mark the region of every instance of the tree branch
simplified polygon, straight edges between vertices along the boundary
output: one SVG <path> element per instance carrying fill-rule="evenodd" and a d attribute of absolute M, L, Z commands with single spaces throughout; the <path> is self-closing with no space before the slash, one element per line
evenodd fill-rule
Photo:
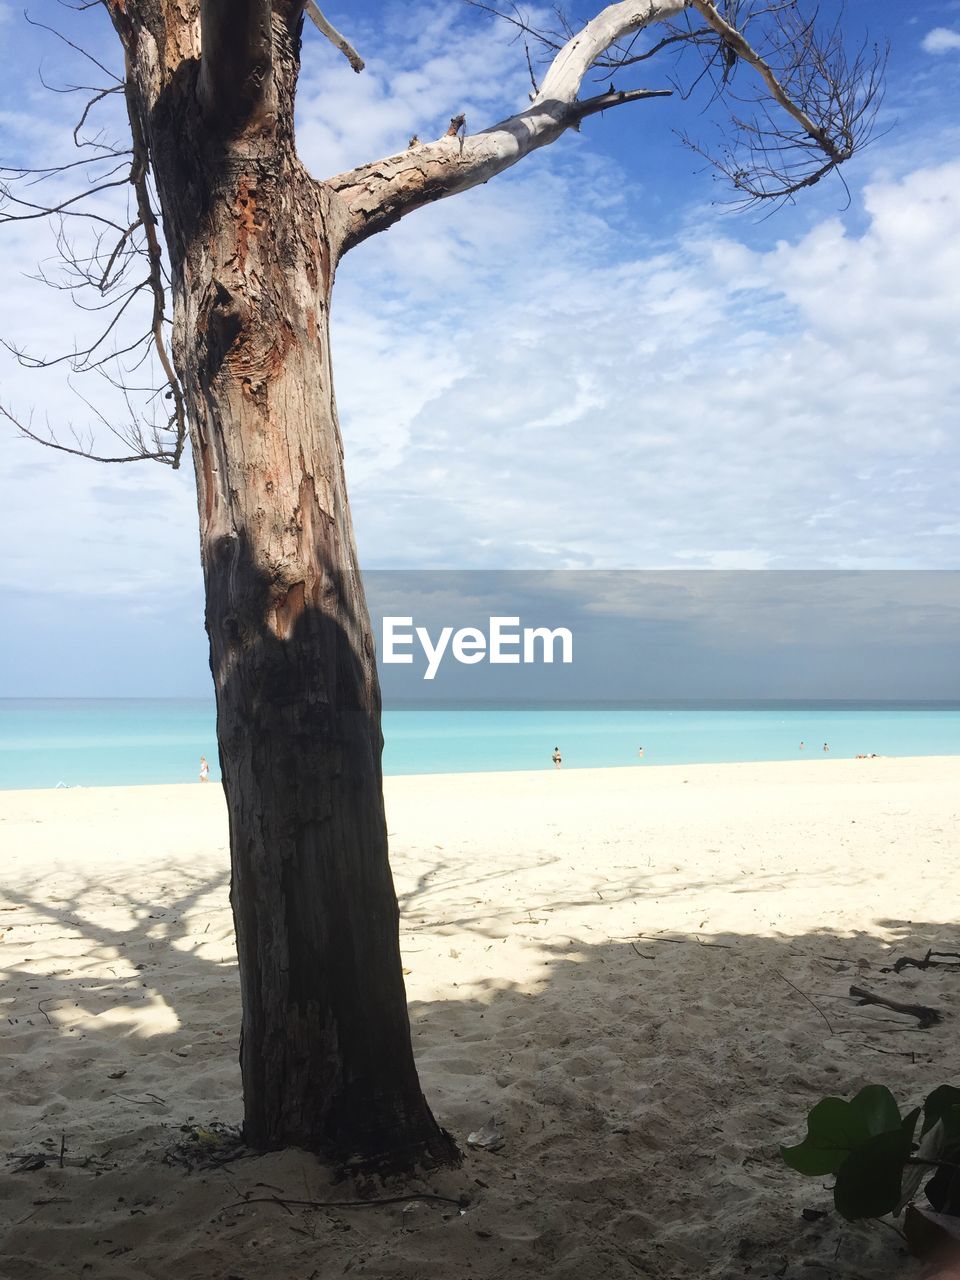
<path fill-rule="evenodd" d="M 71 427 L 75 445 L 62 443 L 51 428 L 42 433 L 1 405 L 0 414 L 28 438 L 60 451 L 104 462 L 156 460 L 178 468 L 186 444 L 187 420 L 183 392 L 170 354 L 165 275 L 157 215 L 149 178 L 149 151 L 141 100 L 136 90 L 130 45 L 125 42 L 126 64 L 123 78 L 107 72 L 115 83 L 105 88 L 86 87 L 90 94 L 73 134 L 74 146 L 97 149 L 81 161 L 39 168 L 0 167 L 0 223 L 50 217 L 54 223 L 57 249 L 63 273 L 60 278 L 39 267 L 36 279 L 72 296 L 73 304 L 86 313 L 103 313 L 105 318 L 91 331 L 91 320 L 84 318 L 84 341 L 63 354 L 35 358 L 5 340 L 1 342 L 24 367 L 47 369 L 68 364 L 74 374 L 97 373 L 123 395 L 127 413 L 115 421 L 112 406 L 109 417 L 67 380 L 72 390 L 101 426 L 113 433 L 130 452 L 117 456 L 94 449 L 95 425 L 80 432 Z M 93 112 L 117 92 L 123 92 L 131 143 L 129 148 L 89 142 L 81 133 Z M 89 182 L 81 192 L 43 204 L 26 200 L 10 188 L 18 182 L 32 187 L 60 177 L 84 165 Z M 90 209 L 83 203 L 91 198 L 117 194 L 124 186 L 133 193 L 137 215 L 132 214 L 127 200 L 121 221 Z M 142 301 L 150 301 L 150 311 L 142 332 L 124 330 Z M 144 386 L 133 386 L 130 376 L 144 364 L 149 364 Z M 162 377 L 156 378 L 150 363 L 154 354 Z M 89 237 L 76 243 L 71 228 Z M 144 273 L 131 278 L 139 263 L 145 263 Z M 84 301 L 87 291 L 97 298 L 92 304 Z M 68 86 L 63 92 L 79 92 L 79 86 Z"/>
<path fill-rule="evenodd" d="M 712 76 L 715 100 L 753 103 L 754 117 L 729 116 L 734 140 L 718 161 L 697 146 L 731 181 L 747 201 L 787 198 L 838 168 L 869 140 L 882 91 L 883 54 L 848 56 L 839 26 L 821 32 L 814 16 L 806 20 L 785 0 L 744 10 L 740 29 L 733 24 L 740 7 L 731 1 L 721 16 L 715 0 L 623 0 L 607 6 L 578 32 L 571 34 L 560 16 L 566 39 L 549 33 L 539 38 L 556 54 L 529 108 L 480 133 L 446 137 L 331 178 L 327 184 L 340 198 L 345 216 L 343 251 L 425 204 L 485 182 L 594 114 L 624 103 L 665 95 L 667 90 L 614 90 L 581 101 L 577 96 L 586 75 L 616 62 L 629 66 L 665 49 L 697 49 L 706 60 L 702 75 Z M 729 84 L 739 61 L 750 67 L 760 78 L 755 94 L 737 98 Z M 636 46 L 640 32 L 654 23 L 666 23 L 667 34 L 648 48 Z M 682 31 L 670 20 L 695 10 L 698 24 Z M 524 34 L 537 34 L 520 15 L 510 20 Z M 744 35 L 758 28 L 760 44 Z M 484 0 L 472 0 L 481 7 L 492 7 Z"/>
<path fill-rule="evenodd" d="M 686 0 L 622 0 L 605 8 L 566 43 L 555 57 L 542 83 L 535 102 L 546 103 L 552 101 L 569 104 L 574 101 L 584 77 L 600 56 L 618 41 L 652 23 L 666 21 L 678 15 L 685 8 Z"/>
<path fill-rule="evenodd" d="M 135 191 L 139 221 L 145 235 L 149 265 L 149 284 L 153 300 L 151 325 L 154 347 L 168 387 L 167 395 L 174 403 L 170 420 L 175 432 L 171 463 L 175 470 L 179 467 L 187 433 L 186 407 L 180 382 L 167 349 L 164 328 L 166 301 L 162 270 L 162 250 L 157 232 L 157 219 L 152 207 L 147 181 L 149 151 L 134 89 L 129 55 L 126 55 L 125 93 L 134 154 L 130 178 Z"/>
<path fill-rule="evenodd" d="M 612 88 L 607 92 L 589 99 L 577 101 L 573 106 L 571 114 L 576 117 L 577 122 L 585 118 L 622 104 L 654 98 L 672 96 L 672 89 L 643 89 L 619 91 Z"/>
<path fill-rule="evenodd" d="M 314 0 L 306 0 L 305 11 L 316 27 L 347 59 L 354 71 L 358 73 L 362 71 L 365 65 L 364 61 L 350 43 L 327 19 Z"/>
<path fill-rule="evenodd" d="M 529 108 L 479 133 L 460 137 L 456 129 L 431 144 L 417 144 L 402 153 L 330 178 L 326 185 L 340 196 L 346 222 L 342 247 L 343 251 L 389 226 L 414 209 L 485 182 L 510 167 L 532 151 L 555 141 L 567 128 L 576 128 L 584 117 L 625 102 L 660 96 L 666 91 L 641 90 L 609 93 L 579 103 L 577 97 L 581 82 L 593 63 L 611 44 L 649 24 L 675 17 L 684 7 L 686 0 L 622 0 L 609 6 L 566 42 L 558 53 Z"/>
<path fill-rule="evenodd" d="M 793 118 L 834 164 L 840 163 L 850 155 L 849 149 L 841 151 L 822 127 L 818 126 L 800 106 L 790 98 L 770 66 L 751 46 L 740 32 L 726 21 L 719 13 L 713 0 L 689 0 L 693 7 L 699 12 L 706 22 L 735 54 L 759 73 L 771 96 L 785 112 Z"/>
<path fill-rule="evenodd" d="M 778 3 L 748 12 L 751 36 L 748 40 L 746 23 L 737 31 L 728 14 L 721 17 L 713 0 L 689 0 L 721 43 L 705 58 L 704 72 L 714 83 L 714 97 L 738 105 L 730 114 L 730 130 L 718 153 L 684 136 L 683 140 L 728 178 L 746 206 L 761 201 L 782 202 L 822 180 L 870 142 L 882 97 L 886 49 L 865 43 L 851 51 L 838 19 L 832 26 L 820 23 L 817 11 L 804 15 L 795 4 Z M 733 70 L 743 61 L 760 77 L 757 89 L 745 95 L 732 89 Z"/>
<path fill-rule="evenodd" d="M 75 431 L 76 445 L 70 446 L 63 443 L 50 432 L 45 438 L 20 420 L 4 405 L 0 403 L 0 416 L 10 422 L 23 437 L 41 445 L 72 456 L 82 457 L 90 461 L 101 463 L 118 464 L 142 461 L 153 461 L 170 464 L 172 457 L 171 451 L 161 445 L 157 437 L 154 450 L 149 449 L 143 436 L 135 426 L 129 436 L 111 428 L 116 436 L 129 443 L 133 451 L 124 455 L 110 456 L 94 453 L 89 441 L 86 445 Z"/>
<path fill-rule="evenodd" d="M 621 70 L 652 58 L 668 47 L 686 43 L 694 43 L 706 36 L 712 36 L 712 32 L 706 28 L 676 30 L 650 45 L 638 50 L 634 48 L 637 33 L 622 49 L 616 43 L 594 60 L 595 70 Z M 484 0 L 465 0 L 469 5 L 492 15 L 516 28 L 522 38 L 531 78 L 535 80 L 529 50 L 528 37 L 553 54 L 560 50 L 565 40 L 572 35 L 561 13 L 556 12 L 566 29 L 563 34 L 537 26 L 514 5 L 508 11 Z M 539 90 L 534 82 L 534 93 Z"/>

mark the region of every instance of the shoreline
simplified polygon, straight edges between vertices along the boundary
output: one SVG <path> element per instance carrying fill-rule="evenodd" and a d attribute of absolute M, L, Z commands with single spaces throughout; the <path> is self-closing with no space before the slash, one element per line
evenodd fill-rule
<path fill-rule="evenodd" d="M 658 763 L 649 757 L 628 765 L 597 766 L 564 764 L 559 770 L 550 765 L 536 769 L 480 770 L 456 772 L 434 772 L 383 774 L 385 792 L 394 784 L 459 779 L 531 779 L 548 776 L 627 776 L 645 772 L 665 775 L 694 771 L 772 770 L 796 766 L 814 767 L 844 765 L 911 765 L 926 762 L 960 762 L 960 754 L 888 755 L 866 756 L 862 758 L 812 751 L 808 754 L 776 759 L 678 763 Z M 53 794 L 142 791 L 152 793 L 165 789 L 188 790 L 221 790 L 223 785 L 218 779 L 206 784 L 195 781 L 105 784 L 0 788 L 0 798 L 20 795 Z"/>

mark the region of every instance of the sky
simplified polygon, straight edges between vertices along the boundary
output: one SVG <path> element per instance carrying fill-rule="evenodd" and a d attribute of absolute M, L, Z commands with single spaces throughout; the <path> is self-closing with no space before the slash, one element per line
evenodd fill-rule
<path fill-rule="evenodd" d="M 340 266 L 333 307 L 333 352 L 351 498 L 362 563 L 368 569 L 520 569 L 923 570 L 960 568 L 960 524 L 956 504 L 960 307 L 960 3 L 850 0 L 846 24 L 892 46 L 879 138 L 845 169 L 846 186 L 827 181 L 775 214 L 732 211 L 725 190 L 677 133 L 713 140 L 719 117 L 700 100 L 646 101 L 597 117 L 486 186 L 421 211 L 349 254 Z M 49 452 L 0 425 L 0 530 L 5 620 L 0 632 L 0 695 L 206 694 L 208 689 L 193 475 L 152 464 L 107 467 Z M 529 86 L 523 52 L 506 26 L 456 0 L 404 5 L 369 1 L 328 10 L 368 60 L 359 77 L 311 30 L 306 36 L 298 112 L 298 148 L 317 178 L 403 148 L 410 135 L 438 136 L 460 110 L 473 131 L 523 106 Z M 40 85 L 74 83 L 92 71 L 50 33 L 30 27 L 13 3 L 0 3 L 0 162 L 36 164 L 67 155 L 78 99 Z M 48 227 L 42 221 L 0 228 L 0 335 L 34 352 L 62 352 L 90 319 L 30 276 L 56 250 Z M 0 351 L 0 402 L 63 435 L 96 420 L 59 371 L 25 370 Z M 98 12 L 74 13 L 48 0 L 27 7 L 115 68 L 116 40 Z M 617 87 L 667 83 L 655 59 Z"/>

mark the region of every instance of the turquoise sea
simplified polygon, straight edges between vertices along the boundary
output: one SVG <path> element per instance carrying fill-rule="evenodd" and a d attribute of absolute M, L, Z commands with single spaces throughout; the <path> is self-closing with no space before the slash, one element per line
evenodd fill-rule
<path fill-rule="evenodd" d="M 675 705 L 517 709 L 386 709 L 384 768 L 387 774 L 550 769 L 553 747 L 560 746 L 565 768 L 824 758 L 823 743 L 829 743 L 832 758 L 874 753 L 887 756 L 960 754 L 960 704 L 751 703 L 735 705 Z M 196 780 L 201 753 L 209 759 L 212 778 L 219 778 L 212 702 L 200 699 L 0 699 L 0 789 L 168 783 Z"/>

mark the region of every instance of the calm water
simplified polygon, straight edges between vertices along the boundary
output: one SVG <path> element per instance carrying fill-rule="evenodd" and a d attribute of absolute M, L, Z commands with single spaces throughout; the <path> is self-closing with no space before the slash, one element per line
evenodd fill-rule
<path fill-rule="evenodd" d="M 829 742 L 833 758 L 873 752 L 890 756 L 960 754 L 960 707 L 794 704 L 782 707 L 767 704 L 733 708 L 683 706 L 627 709 L 447 710 L 389 710 L 384 714 L 385 771 L 390 774 L 532 769 L 549 768 L 553 747 L 561 747 L 565 768 L 821 758 L 824 740 Z M 212 705 L 204 700 L 0 700 L 0 789 L 195 781 L 201 753 L 210 761 L 212 778 L 219 777 Z M 640 745 L 645 748 L 642 763 L 636 755 Z"/>

